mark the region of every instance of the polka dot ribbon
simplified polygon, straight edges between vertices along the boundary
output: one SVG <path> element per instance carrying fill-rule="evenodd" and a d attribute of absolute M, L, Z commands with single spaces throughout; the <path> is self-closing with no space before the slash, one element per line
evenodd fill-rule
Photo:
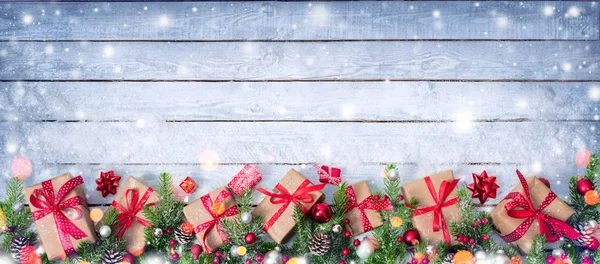
<path fill-rule="evenodd" d="M 219 236 L 223 242 L 227 242 L 228 238 L 226 234 L 223 233 L 222 229 L 219 225 L 220 219 L 238 214 L 239 214 L 238 207 L 234 205 L 226 209 L 221 213 L 213 211 L 213 203 L 224 203 L 225 199 L 232 195 L 228 190 L 222 190 L 218 195 L 213 202 L 209 194 L 204 195 L 199 199 L 203 202 L 204 210 L 210 214 L 212 219 L 196 226 L 194 229 L 195 233 L 199 233 L 205 231 L 202 237 L 202 241 L 204 250 L 210 253 L 211 251 L 207 244 L 207 236 L 211 229 L 211 228 L 216 226 L 216 230 Z"/>
<path fill-rule="evenodd" d="M 540 230 L 540 234 L 544 235 L 549 242 L 556 242 L 561 237 L 565 236 L 571 239 L 575 239 L 580 237 L 579 233 L 567 224 L 560 220 L 543 213 L 542 210 L 552 203 L 557 197 L 555 193 L 551 192 L 546 196 L 540 206 L 536 209 L 531 199 L 528 183 L 523 175 L 518 170 L 516 171 L 523 189 L 524 195 L 518 192 L 512 192 L 507 195 L 505 200 L 509 199 L 513 200 L 505 204 L 505 209 L 510 217 L 514 218 L 525 219 L 514 231 L 501 237 L 508 242 L 513 242 L 522 238 L 527 232 L 534 220 L 538 221 Z"/>
<path fill-rule="evenodd" d="M 275 192 L 270 192 L 262 188 L 256 190 L 270 197 L 271 204 L 283 204 L 270 219 L 264 224 L 263 229 L 264 231 L 268 231 L 276 222 L 291 203 L 300 205 L 301 210 L 306 214 L 308 210 L 304 204 L 311 204 L 315 201 L 310 194 L 312 192 L 322 190 L 327 184 L 310 185 L 310 181 L 305 179 L 295 191 L 292 195 L 284 186 L 278 183 L 275 188 Z"/>
<path fill-rule="evenodd" d="M 338 168 L 334 168 L 326 166 L 321 166 L 320 168 L 317 164 L 313 164 L 313 166 L 317 171 L 319 175 L 319 179 L 321 183 L 327 183 L 335 185 L 339 185 L 341 182 L 341 170 Z"/>
<path fill-rule="evenodd" d="M 460 200 L 456 197 L 446 201 L 446 200 L 459 181 L 459 179 L 455 179 L 451 182 L 445 181 L 442 182 L 439 189 L 439 195 L 436 196 L 436 192 L 430 177 L 428 176 L 424 178 L 424 179 L 430 194 L 436 205 L 422 208 L 416 208 L 412 206 L 405 200 L 405 204 L 410 208 L 415 210 L 412 214 L 412 216 L 416 216 L 432 212 L 434 217 L 432 227 L 432 231 L 437 232 L 442 231 L 443 237 L 445 243 L 450 244 L 451 240 L 450 233 L 442 211 L 442 208 L 456 204 Z"/>
<path fill-rule="evenodd" d="M 364 210 L 377 210 L 375 211 L 384 210 L 394 210 L 392 203 L 387 199 L 380 201 L 375 201 L 373 196 L 369 196 L 363 200 L 359 203 L 357 203 L 357 198 L 353 186 L 348 186 L 346 190 L 346 196 L 348 197 L 348 201 L 346 207 L 346 213 L 353 209 L 357 208 L 359 212 L 363 230 L 364 233 L 373 229 L 373 227 L 370 221 L 366 215 Z"/>
<path fill-rule="evenodd" d="M 119 212 L 115 226 L 119 226 L 119 230 L 115 236 L 117 238 L 121 238 L 124 234 L 132 225 L 134 220 L 146 227 L 150 227 L 151 223 L 146 220 L 136 215 L 142 210 L 150 196 L 154 191 L 152 188 L 148 188 L 145 192 L 143 196 L 139 200 L 139 195 L 137 191 L 133 189 L 127 189 L 125 195 L 126 203 L 126 207 L 124 207 L 116 201 L 112 201 L 112 206 Z M 148 206 L 154 205 L 154 203 L 149 203 Z M 127 199 L 131 196 L 131 199 Z"/>
<path fill-rule="evenodd" d="M 258 166 L 254 166 L 246 164 L 239 173 L 233 176 L 231 181 L 227 185 L 229 189 L 237 195 L 241 195 L 246 189 L 250 189 L 255 187 L 262 179 L 262 175 L 259 171 Z"/>
<path fill-rule="evenodd" d="M 66 255 L 70 257 L 76 255 L 76 253 L 70 237 L 77 240 L 82 239 L 88 236 L 67 218 L 62 211 L 68 209 L 75 210 L 76 214 L 75 220 L 81 218 L 82 214 L 82 210 L 76 206 L 87 206 L 86 202 L 82 197 L 78 196 L 63 200 L 64 197 L 79 185 L 83 184 L 83 179 L 80 175 L 68 180 L 63 186 L 62 184 L 55 197 L 52 181 L 50 180 L 42 182 L 42 188 L 34 190 L 30 197 L 30 205 L 37 209 L 31 212 L 35 221 L 39 220 L 50 214 L 53 215 L 61 245 Z"/>

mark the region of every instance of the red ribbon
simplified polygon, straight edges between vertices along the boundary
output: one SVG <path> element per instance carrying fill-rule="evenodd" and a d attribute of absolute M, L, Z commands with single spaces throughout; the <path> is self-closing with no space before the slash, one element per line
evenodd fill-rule
<path fill-rule="evenodd" d="M 217 233 L 223 242 L 227 242 L 228 240 L 227 236 L 223 234 L 219 225 L 220 219 L 238 214 L 239 212 L 236 204 L 228 208 L 222 213 L 219 214 L 213 211 L 213 202 L 208 193 L 200 198 L 204 206 L 205 211 L 206 211 L 211 215 L 212 219 L 198 225 L 194 229 L 195 233 L 199 233 L 206 230 L 202 237 L 202 241 L 204 250 L 210 253 L 211 250 L 206 243 L 206 239 L 209 232 L 211 228 L 216 226 Z M 222 203 L 232 194 L 226 190 L 222 190 L 215 199 L 214 202 L 218 203 Z"/>
<path fill-rule="evenodd" d="M 319 179 L 321 183 L 327 183 L 335 185 L 339 185 L 341 182 L 341 171 L 339 168 L 335 168 L 326 166 L 321 166 L 320 168 L 317 164 L 313 164 L 314 167 L 317 171 L 319 175 Z"/>
<path fill-rule="evenodd" d="M 412 206 L 405 200 L 405 204 L 410 208 L 415 210 L 412 214 L 412 216 L 416 216 L 428 213 L 433 212 L 434 217 L 433 221 L 432 230 L 435 232 L 442 230 L 444 242 L 450 245 L 451 241 L 450 233 L 442 211 L 442 208 L 456 204 L 460 200 L 456 197 L 447 201 L 446 200 L 459 181 L 459 179 L 455 179 L 450 182 L 444 180 L 440 185 L 439 194 L 440 195 L 436 196 L 435 189 L 432 182 L 430 177 L 426 176 L 424 179 L 430 194 L 435 203 L 435 205 L 423 208 L 415 208 Z"/>
<path fill-rule="evenodd" d="M 348 197 L 348 201 L 346 207 L 346 212 L 348 212 L 355 208 L 357 208 L 359 212 L 364 233 L 373 229 L 373 227 L 370 221 L 365 214 L 365 210 L 394 210 L 392 203 L 386 199 L 382 201 L 375 201 L 373 196 L 369 196 L 363 200 L 359 203 L 357 203 L 357 198 L 354 190 L 352 186 L 348 186 L 346 190 L 346 196 Z"/>
<path fill-rule="evenodd" d="M 39 210 L 32 211 L 32 215 L 35 221 L 39 220 L 50 214 L 53 215 L 60 242 L 62 247 L 65 252 L 66 256 L 70 257 L 76 255 L 76 253 L 70 237 L 77 240 L 89 237 L 85 233 L 68 219 L 61 210 L 71 209 L 76 212 L 76 220 L 82 216 L 82 210 L 76 206 L 87 206 L 86 200 L 79 196 L 75 196 L 63 201 L 63 198 L 77 186 L 83 184 L 83 179 L 80 175 L 68 180 L 65 184 L 61 186 L 56 195 L 54 193 L 54 188 L 51 180 L 42 182 L 42 188 L 34 190 L 30 197 L 30 205 Z M 38 196 L 44 197 L 44 200 L 38 198 Z"/>
<path fill-rule="evenodd" d="M 571 239 L 575 239 L 580 237 L 579 233 L 566 223 L 560 220 L 542 213 L 542 210 L 552 203 L 557 197 L 555 193 L 551 192 L 546 196 L 540 206 L 536 209 L 531 199 L 528 184 L 524 176 L 517 170 L 516 172 L 522 185 L 525 196 L 518 192 L 512 192 L 507 195 L 505 199 L 511 199 L 513 200 L 505 204 L 505 209 L 510 217 L 515 218 L 520 218 L 525 219 L 513 232 L 501 237 L 506 241 L 510 243 L 518 240 L 523 237 L 535 219 L 537 219 L 540 230 L 540 234 L 544 235 L 549 242 L 555 242 L 561 237 L 565 236 Z M 523 209 L 516 209 L 517 207 Z"/>
<path fill-rule="evenodd" d="M 310 192 L 322 190 L 327 184 L 322 184 L 307 186 L 312 183 L 309 180 L 305 179 L 295 191 L 292 195 L 284 186 L 278 183 L 275 188 L 279 193 L 270 192 L 262 188 L 258 188 L 257 191 L 271 197 L 270 200 L 271 204 L 283 204 L 269 220 L 264 224 L 263 229 L 264 231 L 268 231 L 269 228 L 273 226 L 290 204 L 290 203 L 299 204 L 303 212 L 307 213 L 308 209 L 306 208 L 304 204 L 311 204 L 315 201 L 310 194 Z"/>
<path fill-rule="evenodd" d="M 255 187 L 262 179 L 262 175 L 259 170 L 257 166 L 246 164 L 238 174 L 234 175 L 232 179 L 228 184 L 229 189 L 237 195 L 241 195 L 246 189 L 250 189 Z"/>
<path fill-rule="evenodd" d="M 112 204 L 113 207 L 120 212 L 117 217 L 118 217 L 116 224 L 120 228 L 118 232 L 115 236 L 117 238 L 121 238 L 126 231 L 132 226 L 134 219 L 139 223 L 146 227 L 150 227 L 151 223 L 137 215 L 143 208 L 150 196 L 154 191 L 152 188 L 148 188 L 145 192 L 143 196 L 138 201 L 138 192 L 133 189 L 127 189 L 125 196 L 126 204 L 126 208 L 120 205 L 117 201 L 113 201 Z M 154 203 L 149 203 L 148 206 L 154 205 Z M 126 199 L 131 195 L 131 199 Z"/>

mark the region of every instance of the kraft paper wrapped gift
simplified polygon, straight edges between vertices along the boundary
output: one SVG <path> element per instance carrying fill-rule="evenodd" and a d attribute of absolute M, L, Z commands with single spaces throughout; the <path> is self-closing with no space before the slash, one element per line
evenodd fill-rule
<path fill-rule="evenodd" d="M 347 187 L 346 192 L 348 199 L 346 218 L 350 220 L 350 222 L 347 226 L 352 232 L 354 236 L 367 232 L 382 225 L 383 224 L 379 210 L 393 210 L 393 205 L 388 199 L 382 199 L 378 201 L 374 200 L 371 192 L 369 186 L 366 181 L 362 181 Z"/>

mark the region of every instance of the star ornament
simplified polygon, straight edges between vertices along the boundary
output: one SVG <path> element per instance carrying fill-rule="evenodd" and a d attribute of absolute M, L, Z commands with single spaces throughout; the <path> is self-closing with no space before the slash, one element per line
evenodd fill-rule
<path fill-rule="evenodd" d="M 480 174 L 472 173 L 473 179 L 473 183 L 467 185 L 467 188 L 472 191 L 472 198 L 478 198 L 483 205 L 488 198 L 496 198 L 496 192 L 499 187 L 496 183 L 496 176 L 488 176 L 485 170 Z"/>
<path fill-rule="evenodd" d="M 113 171 L 111 170 L 112 171 L 105 172 L 101 172 L 100 177 L 96 178 L 97 190 L 101 192 L 103 197 L 107 197 L 110 193 L 111 194 L 115 195 L 119 186 L 119 182 L 121 178 L 121 176 L 115 175 Z"/>

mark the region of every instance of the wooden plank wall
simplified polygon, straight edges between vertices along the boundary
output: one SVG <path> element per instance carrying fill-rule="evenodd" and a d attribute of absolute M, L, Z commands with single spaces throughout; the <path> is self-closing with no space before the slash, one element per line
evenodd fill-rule
<path fill-rule="evenodd" d="M 514 169 L 548 178 L 559 196 L 566 197 L 568 177 L 583 172 L 573 164 L 575 152 L 582 147 L 598 152 L 600 84 L 599 2 L 258 2 L 192 2 L 172 3 L 150 2 L 1 2 L 0 12 L 0 187 L 12 176 L 11 165 L 14 156 L 24 156 L 31 160 L 33 173 L 25 182 L 30 185 L 67 171 L 85 176 L 89 203 L 97 205 L 108 204 L 112 198 L 103 198 L 94 190 L 99 171 L 115 170 L 117 174 L 138 176 L 153 186 L 160 171 L 170 171 L 178 181 L 190 174 L 201 187 L 189 199 L 193 199 L 223 184 L 246 163 L 258 164 L 265 178 L 260 185 L 269 189 L 293 166 L 315 182 L 317 178 L 312 162 L 340 167 L 345 181 L 368 180 L 373 187 L 381 187 L 380 172 L 386 163 L 398 163 L 404 183 L 444 169 L 454 169 L 457 176 L 469 183 L 471 173 L 485 170 L 499 177 L 501 199 L 516 182 Z"/>

